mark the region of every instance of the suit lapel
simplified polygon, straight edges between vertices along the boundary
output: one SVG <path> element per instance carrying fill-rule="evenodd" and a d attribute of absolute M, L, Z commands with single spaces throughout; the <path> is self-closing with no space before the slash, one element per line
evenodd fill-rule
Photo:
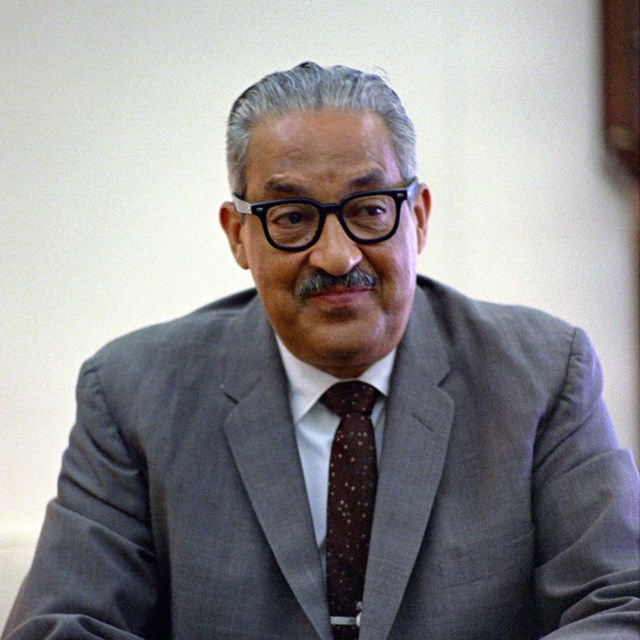
<path fill-rule="evenodd" d="M 438 387 L 449 368 L 442 340 L 438 334 L 433 313 L 422 292 L 418 288 L 410 325 L 398 351 L 388 403 L 377 495 L 364 598 L 363 626 L 360 635 L 361 640 L 381 640 L 387 637 L 397 613 L 422 542 L 443 468 L 454 408 L 452 399 Z"/>
<path fill-rule="evenodd" d="M 424 294 L 418 289 L 408 330 L 399 347 L 389 397 L 364 598 L 363 625 L 360 632 L 360 640 L 381 640 L 387 638 L 397 614 L 423 539 L 442 472 L 454 410 L 453 400 L 438 386 L 449 371 L 447 355 L 431 308 Z M 232 326 L 225 341 L 229 345 L 223 391 L 237 403 L 228 416 L 224 427 L 233 455 L 256 514 L 283 574 L 321 639 L 331 640 L 325 585 L 314 533 L 289 407 L 286 378 L 272 332 L 257 297 L 245 315 Z M 244 347 L 247 343 L 259 345 L 259 351 Z"/>
<path fill-rule="evenodd" d="M 303 609 L 320 637 L 327 640 L 331 638 L 324 580 L 311 517 L 289 406 L 286 378 L 272 332 L 257 300 L 248 314 L 233 326 L 227 339 L 229 345 L 259 344 L 260 351 L 244 348 L 231 348 L 226 367 L 225 393 L 238 402 L 227 418 L 224 428 L 238 469 L 258 519 L 282 572 Z"/>

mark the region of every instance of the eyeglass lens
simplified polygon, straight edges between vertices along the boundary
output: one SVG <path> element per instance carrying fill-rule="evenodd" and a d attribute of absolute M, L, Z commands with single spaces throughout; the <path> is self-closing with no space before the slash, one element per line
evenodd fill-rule
<path fill-rule="evenodd" d="M 341 208 L 342 218 L 351 233 L 357 238 L 364 240 L 373 240 L 384 237 L 394 227 L 396 216 L 396 202 L 391 196 L 378 194 L 356 196 L 344 203 Z M 302 246 L 311 241 L 318 229 L 321 217 L 320 210 L 312 203 L 291 201 L 286 203 L 271 206 L 266 213 L 266 226 L 271 239 L 277 244 L 288 247 Z"/>

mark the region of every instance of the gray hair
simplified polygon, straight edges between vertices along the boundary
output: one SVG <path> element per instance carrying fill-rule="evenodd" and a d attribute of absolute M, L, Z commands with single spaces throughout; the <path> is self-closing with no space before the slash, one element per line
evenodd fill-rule
<path fill-rule="evenodd" d="M 266 76 L 243 92 L 234 103 L 228 119 L 227 136 L 227 164 L 230 187 L 235 194 L 244 195 L 246 184 L 245 170 L 249 140 L 252 128 L 266 117 L 283 115 L 293 111 L 330 109 L 371 111 L 381 116 L 387 127 L 397 158 L 402 178 L 407 182 L 416 176 L 417 169 L 415 128 L 406 113 L 397 94 L 390 88 L 380 76 L 339 65 L 324 68 L 313 62 L 305 62 L 287 71 L 276 72 Z"/>

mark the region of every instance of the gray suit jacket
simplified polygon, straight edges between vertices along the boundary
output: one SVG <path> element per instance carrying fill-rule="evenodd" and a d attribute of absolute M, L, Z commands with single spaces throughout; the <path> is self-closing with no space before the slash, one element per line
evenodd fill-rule
<path fill-rule="evenodd" d="M 398 351 L 389 398 L 362 618 L 361 640 L 524 640 L 532 638 L 636 640 L 640 614 L 638 571 L 638 477 L 628 452 L 618 450 L 602 399 L 600 367 L 584 334 L 537 311 L 475 302 L 421 277 L 409 326 Z M 287 384 L 270 326 L 254 291 L 223 300 L 177 321 L 146 329 L 111 343 L 83 366 L 78 388 L 78 415 L 63 462 L 57 498 L 50 503 L 32 570 L 23 585 L 4 634 L 11 640 L 125 638 L 331 640 L 323 577 L 288 405 Z"/>

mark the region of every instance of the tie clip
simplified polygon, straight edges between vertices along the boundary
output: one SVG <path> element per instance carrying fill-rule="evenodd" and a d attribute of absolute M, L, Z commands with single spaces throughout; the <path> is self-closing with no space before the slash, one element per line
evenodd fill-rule
<path fill-rule="evenodd" d="M 345 616 L 330 616 L 330 624 L 333 626 L 355 626 L 359 628 L 361 625 L 362 605 L 360 601 L 357 604 L 358 613 L 355 617 Z"/>
<path fill-rule="evenodd" d="M 360 627 L 360 622 L 361 612 L 356 617 L 340 616 L 330 616 L 330 624 L 333 626 L 353 626 Z"/>

